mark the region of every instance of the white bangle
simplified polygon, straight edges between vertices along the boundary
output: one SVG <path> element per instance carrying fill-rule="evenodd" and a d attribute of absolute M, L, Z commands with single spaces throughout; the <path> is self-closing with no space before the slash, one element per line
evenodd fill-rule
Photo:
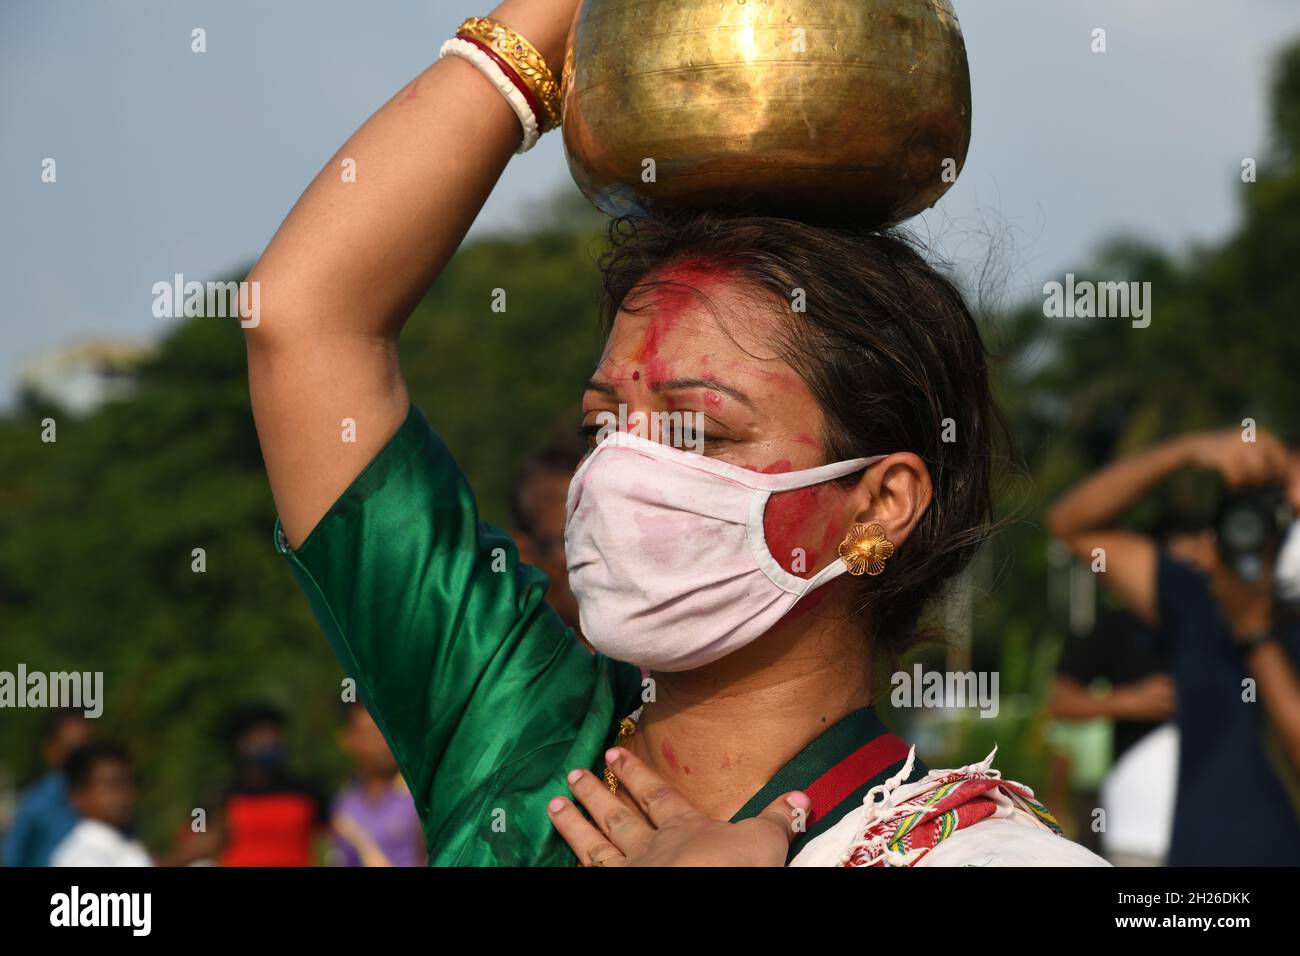
<path fill-rule="evenodd" d="M 447 40 L 440 49 L 439 59 L 451 55 L 458 56 L 472 63 L 498 90 L 505 98 L 519 119 L 523 132 L 523 140 L 516 153 L 524 153 L 533 147 L 540 137 L 541 132 L 538 120 L 523 95 L 496 62 L 475 45 L 466 40 L 456 37 Z"/>

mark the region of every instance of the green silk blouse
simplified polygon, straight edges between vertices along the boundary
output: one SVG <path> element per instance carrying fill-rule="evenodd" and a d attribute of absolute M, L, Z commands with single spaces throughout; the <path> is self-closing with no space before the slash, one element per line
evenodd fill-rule
<path fill-rule="evenodd" d="M 603 753 L 616 739 L 618 720 L 640 706 L 640 669 L 587 651 L 545 601 L 546 576 L 520 560 L 511 536 L 482 522 L 466 478 L 418 408 L 411 407 L 403 426 L 323 517 L 300 547 L 290 551 L 277 522 L 275 544 L 288 561 L 333 649 L 386 738 L 413 795 L 424 828 L 430 865 L 573 865 L 574 855 L 553 830 L 544 807 L 553 796 L 569 793 L 564 776 L 575 767 L 603 768 Z"/>

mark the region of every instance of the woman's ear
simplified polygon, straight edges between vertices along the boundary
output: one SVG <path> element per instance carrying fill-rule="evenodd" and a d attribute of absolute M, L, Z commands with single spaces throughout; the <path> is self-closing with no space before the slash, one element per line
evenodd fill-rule
<path fill-rule="evenodd" d="M 866 524 L 875 523 L 884 528 L 886 535 L 897 548 L 910 536 L 931 502 L 933 495 L 933 488 L 928 467 L 918 455 L 910 452 L 901 452 L 890 455 L 866 469 L 854 493 L 855 522 Z"/>

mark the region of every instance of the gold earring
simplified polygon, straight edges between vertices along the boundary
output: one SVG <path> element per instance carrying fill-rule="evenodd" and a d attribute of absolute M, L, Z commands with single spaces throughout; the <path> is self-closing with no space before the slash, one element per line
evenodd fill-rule
<path fill-rule="evenodd" d="M 866 574 L 876 577 L 885 570 L 886 560 L 894 554 L 895 546 L 888 538 L 883 527 L 876 523 L 867 524 L 855 523 L 838 547 L 838 554 L 847 564 L 849 573 L 855 576 Z"/>

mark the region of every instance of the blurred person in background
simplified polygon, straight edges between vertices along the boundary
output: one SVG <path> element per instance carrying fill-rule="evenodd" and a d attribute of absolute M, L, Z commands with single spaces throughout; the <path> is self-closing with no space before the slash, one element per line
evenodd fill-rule
<path fill-rule="evenodd" d="M 1107 810 L 1106 829 L 1101 836 L 1100 847 L 1115 865 L 1160 865 L 1167 853 L 1173 802 L 1146 788 L 1135 792 L 1121 784 L 1133 778 L 1133 771 L 1140 763 L 1146 780 L 1168 779 L 1171 794 L 1177 754 L 1163 744 L 1143 747 L 1143 740 L 1174 718 L 1175 688 L 1163 642 L 1157 633 L 1128 611 L 1104 608 L 1088 635 L 1067 640 L 1048 699 L 1049 715 L 1057 720 L 1086 721 L 1102 718 L 1111 721 L 1110 767 L 1127 767 L 1118 790 L 1101 787 L 1112 799 L 1101 801 L 1095 788 L 1079 794 L 1080 818 L 1091 824 L 1091 810 L 1099 805 Z M 1108 838 L 1118 817 L 1140 819 L 1139 829 L 1150 834 L 1150 843 L 1141 848 L 1116 849 Z"/>
<path fill-rule="evenodd" d="M 1162 866 L 1166 860 L 1172 833 L 1177 762 L 1178 736 L 1174 723 L 1175 687 L 1164 638 L 1126 609 L 1105 605 L 1091 631 L 1082 637 L 1067 639 L 1048 700 L 1049 715 L 1056 720 L 1082 722 L 1099 719 L 1110 721 L 1107 771 L 1099 786 L 1091 786 L 1076 794 L 1077 816 L 1091 823 L 1095 809 L 1104 808 L 1106 815 L 1096 846 L 1113 864 L 1129 866 Z M 1151 532 L 1173 556 L 1190 560 L 1208 526 L 1204 517 L 1174 509 L 1164 515 Z"/>
<path fill-rule="evenodd" d="M 58 710 L 51 714 L 42 733 L 41 750 L 47 772 L 21 795 L 12 827 L 5 841 L 3 862 L 5 866 L 49 866 L 54 851 L 77 824 L 77 812 L 69 801 L 66 782 L 62 766 L 72 752 L 90 741 L 92 734 L 91 723 L 80 710 Z"/>
<path fill-rule="evenodd" d="M 90 742 L 72 751 L 64 766 L 68 797 L 80 819 L 53 852 L 52 865 L 62 867 L 144 867 L 154 865 L 147 850 L 131 833 L 136 797 L 136 791 L 130 756 L 125 748 L 113 742 Z"/>
<path fill-rule="evenodd" d="M 1289 599 L 1300 592 L 1300 537 L 1293 522 L 1277 558 L 1268 558 L 1255 580 L 1246 580 L 1224 562 L 1215 531 L 1184 539 L 1172 546 L 1117 526 L 1124 512 L 1177 470 L 1194 467 L 1217 471 L 1229 489 L 1280 487 L 1293 511 L 1300 511 L 1300 451 L 1261 431 L 1252 442 L 1237 429 L 1187 434 L 1119 460 L 1092 475 L 1058 501 L 1047 517 L 1050 530 L 1088 564 L 1105 557 L 1100 581 L 1141 621 L 1161 635 L 1170 656 L 1176 689 L 1176 718 L 1180 735 L 1175 816 L 1169 865 L 1300 865 L 1300 806 L 1296 782 L 1300 774 L 1300 627 Z"/>
<path fill-rule="evenodd" d="M 547 601 L 567 625 L 572 628 L 586 647 L 591 647 L 581 636 L 577 602 L 569 586 L 564 537 L 568 488 L 572 477 L 588 448 L 588 440 L 574 432 L 562 432 L 526 459 L 516 480 L 510 502 L 511 535 L 518 548 L 521 560 L 541 570 L 548 577 Z"/>
<path fill-rule="evenodd" d="M 328 822 L 327 806 L 320 788 L 293 775 L 289 770 L 286 729 L 287 719 L 283 711 L 271 705 L 259 704 L 239 709 L 230 717 L 228 734 L 235 760 L 234 782 L 224 797 L 222 809 L 215 822 L 217 837 L 222 847 L 217 861 L 224 866 L 310 866 L 317 861 L 316 839 L 323 836 Z"/>
<path fill-rule="evenodd" d="M 352 761 L 355 779 L 336 796 L 331 813 L 334 846 L 333 861 L 338 865 L 352 867 L 423 866 L 425 862 L 424 838 L 414 801 L 382 733 L 364 705 L 359 702 L 345 703 L 345 725 L 340 732 L 340 744 Z"/>

